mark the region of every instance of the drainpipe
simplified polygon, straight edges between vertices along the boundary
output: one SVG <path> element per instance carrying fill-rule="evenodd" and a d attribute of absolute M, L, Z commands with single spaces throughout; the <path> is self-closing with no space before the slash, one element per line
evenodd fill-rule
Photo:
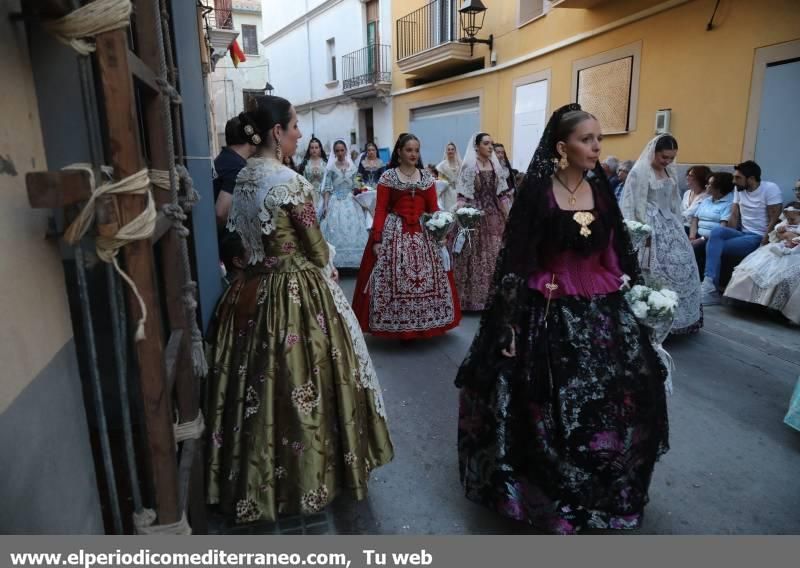
<path fill-rule="evenodd" d="M 309 10 L 308 5 L 308 0 L 305 0 L 305 8 L 306 22 L 305 22 L 307 46 L 307 56 L 309 76 L 309 102 L 313 102 L 313 83 L 312 64 L 311 51 L 310 28 L 310 23 L 307 15 Z M 311 117 L 311 130 L 312 134 L 316 134 L 313 104 L 310 109 Z"/>

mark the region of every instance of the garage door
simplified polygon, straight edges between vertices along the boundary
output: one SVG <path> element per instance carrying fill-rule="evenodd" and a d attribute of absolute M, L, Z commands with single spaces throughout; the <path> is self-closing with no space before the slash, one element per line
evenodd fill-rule
<path fill-rule="evenodd" d="M 412 110 L 410 120 L 410 132 L 414 134 L 420 139 L 422 159 L 425 165 L 436 164 L 443 159 L 445 148 L 450 141 L 455 142 L 463 158 L 465 151 L 465 145 L 470 137 L 480 130 L 480 113 L 479 98 L 476 97 L 453 102 L 416 108 Z"/>

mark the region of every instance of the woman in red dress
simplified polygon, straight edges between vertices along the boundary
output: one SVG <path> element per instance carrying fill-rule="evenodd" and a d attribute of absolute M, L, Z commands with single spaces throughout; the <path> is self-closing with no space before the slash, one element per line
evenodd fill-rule
<path fill-rule="evenodd" d="M 441 246 L 421 227 L 420 216 L 438 210 L 436 190 L 433 177 L 421 166 L 419 139 L 412 134 L 403 134 L 397 139 L 388 170 L 381 176 L 377 189 L 377 200 L 373 226 L 362 260 L 354 294 L 353 307 L 363 331 L 374 335 L 404 339 L 413 339 L 437 336 L 457 326 L 462 318 L 452 273 L 447 270 L 440 254 Z"/>

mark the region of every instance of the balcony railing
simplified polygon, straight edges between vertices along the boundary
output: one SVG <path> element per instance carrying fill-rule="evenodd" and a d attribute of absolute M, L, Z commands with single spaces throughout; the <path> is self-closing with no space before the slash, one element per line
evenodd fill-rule
<path fill-rule="evenodd" d="M 456 42 L 466 35 L 460 25 L 457 0 L 433 0 L 428 4 L 397 20 L 396 28 L 397 50 L 397 59 L 401 60 L 425 51 L 450 42 Z"/>
<path fill-rule="evenodd" d="M 353 89 L 365 86 L 391 82 L 391 74 L 392 62 L 390 45 L 374 44 L 342 56 L 343 82 L 344 90 Z"/>
<path fill-rule="evenodd" d="M 234 30 L 232 9 L 228 8 L 216 8 L 208 11 L 207 17 L 209 26 L 213 29 L 217 29 Z"/>

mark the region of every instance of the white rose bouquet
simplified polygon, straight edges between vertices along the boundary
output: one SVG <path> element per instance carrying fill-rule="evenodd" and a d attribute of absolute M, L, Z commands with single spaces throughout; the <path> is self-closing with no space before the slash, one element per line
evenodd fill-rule
<path fill-rule="evenodd" d="M 445 272 L 451 269 L 450 257 L 446 246 L 443 244 L 448 234 L 454 226 L 456 221 L 453 214 L 445 211 L 437 211 L 431 214 L 427 212 L 421 216 L 420 221 L 424 230 L 440 245 L 440 254 Z"/>
<path fill-rule="evenodd" d="M 444 241 L 447 235 L 453 227 L 455 223 L 455 219 L 452 213 L 444 211 L 437 211 L 431 214 L 427 212 L 421 216 L 421 222 L 424 229 L 431 235 L 433 239 L 440 243 Z"/>
<path fill-rule="evenodd" d="M 672 375 L 675 369 L 675 365 L 672 356 L 663 348 L 663 342 L 671 330 L 679 299 L 678 295 L 673 291 L 664 287 L 654 286 L 635 285 L 624 294 L 635 316 L 641 324 L 647 327 L 656 351 L 667 369 L 668 374 L 665 383 L 665 388 L 668 394 L 672 394 Z"/>
<path fill-rule="evenodd" d="M 477 209 L 469 207 L 462 207 L 456 210 L 455 214 L 459 227 L 459 231 L 454 244 L 453 250 L 455 254 L 459 254 L 462 250 L 465 243 L 468 243 L 471 247 L 471 234 L 477 231 L 477 227 L 483 212 Z"/>
<path fill-rule="evenodd" d="M 630 236 L 634 249 L 637 250 L 641 249 L 646 241 L 652 234 L 652 229 L 649 225 L 638 222 L 634 220 L 626 220 L 624 222 Z"/>

